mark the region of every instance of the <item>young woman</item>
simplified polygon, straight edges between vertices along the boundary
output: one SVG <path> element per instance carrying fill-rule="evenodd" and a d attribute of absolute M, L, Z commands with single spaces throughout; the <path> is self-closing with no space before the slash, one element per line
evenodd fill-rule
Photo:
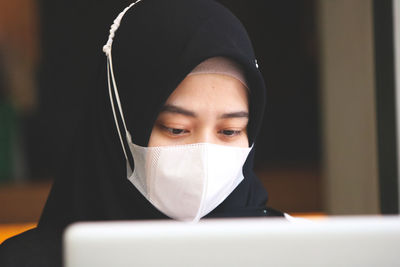
<path fill-rule="evenodd" d="M 87 220 L 102 220 L 173 219 L 185 221 L 197 221 L 203 218 L 230 217 L 281 216 L 284 215 L 266 207 L 267 193 L 253 171 L 253 160 L 257 134 L 262 120 L 265 102 L 265 86 L 247 33 L 237 18 L 217 2 L 210 0 L 142 0 L 128 7 L 118 16 L 111 28 L 108 40 L 103 49 L 106 55 L 103 75 L 100 83 L 89 91 L 87 99 L 87 109 L 69 151 L 69 161 L 64 163 L 55 181 L 37 228 L 6 241 L 0 249 L 0 266 L 56 266 L 61 264 L 61 235 L 64 228 L 72 222 Z"/>

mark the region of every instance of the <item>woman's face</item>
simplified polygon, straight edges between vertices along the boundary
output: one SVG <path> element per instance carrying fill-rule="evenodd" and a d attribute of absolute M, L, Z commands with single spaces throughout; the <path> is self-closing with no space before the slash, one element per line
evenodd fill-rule
<path fill-rule="evenodd" d="M 179 145 L 197 143 L 208 143 L 231 146 L 244 147 L 249 146 L 246 128 L 248 123 L 248 104 L 247 89 L 241 82 L 234 78 L 229 76 L 218 74 L 194 74 L 186 77 L 168 98 L 153 127 L 149 142 L 149 146 L 160 146 Z"/>

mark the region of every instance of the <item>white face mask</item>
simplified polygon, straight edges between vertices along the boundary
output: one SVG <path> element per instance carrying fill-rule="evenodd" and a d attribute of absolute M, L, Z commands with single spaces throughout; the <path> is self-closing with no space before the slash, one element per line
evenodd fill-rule
<path fill-rule="evenodd" d="M 134 159 L 135 167 L 134 172 L 127 177 L 146 198 L 150 202 L 163 213 L 171 218 L 183 221 L 197 221 L 217 207 L 237 186 L 243 179 L 242 168 L 251 148 L 244 148 L 218 145 L 205 143 L 174 146 L 148 147 L 140 147 L 128 141 Z"/>

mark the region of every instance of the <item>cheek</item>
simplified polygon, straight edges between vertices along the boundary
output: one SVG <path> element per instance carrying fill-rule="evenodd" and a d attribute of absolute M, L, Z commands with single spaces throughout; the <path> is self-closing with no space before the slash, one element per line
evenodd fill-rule
<path fill-rule="evenodd" d="M 162 134 L 159 128 L 155 126 L 154 125 L 150 136 L 148 147 L 162 146 L 165 141 L 163 138 Z"/>
<path fill-rule="evenodd" d="M 148 145 L 148 147 L 165 146 L 181 145 L 190 142 L 190 134 L 184 133 L 186 134 L 176 134 L 176 137 L 165 129 L 162 128 L 162 126 L 156 124 L 153 128 L 150 137 Z M 181 126 L 177 126 L 178 129 L 185 129 L 187 128 Z"/>
<path fill-rule="evenodd" d="M 237 141 L 237 142 L 236 146 L 241 147 L 249 147 L 249 144 L 247 132 L 246 130 L 240 137 Z"/>

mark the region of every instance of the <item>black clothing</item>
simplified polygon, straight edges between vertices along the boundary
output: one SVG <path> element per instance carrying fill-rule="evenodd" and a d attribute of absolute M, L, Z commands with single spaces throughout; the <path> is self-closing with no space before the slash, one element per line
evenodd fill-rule
<path fill-rule="evenodd" d="M 35 228 L 13 237 L 3 242 L 0 246 L 0 266 L 5 267 L 29 267 L 51 267 L 62 266 L 62 248 L 61 244 L 62 232 L 58 229 L 45 229 Z"/>
<path fill-rule="evenodd" d="M 153 125 L 163 104 L 171 93 L 192 69 L 207 58 L 222 56 L 233 59 L 243 67 L 250 90 L 249 97 L 249 122 L 247 131 L 250 145 L 255 141 L 263 115 L 265 100 L 265 85 L 257 66 L 251 43 L 243 26 L 226 8 L 213 0 L 143 0 L 126 13 L 115 36 L 112 48 L 114 72 L 128 129 L 135 144 L 147 146 Z M 108 95 L 106 75 L 106 59 L 104 55 L 104 71 L 98 84 L 85 93 L 87 108 L 75 137 L 73 145 L 69 147 L 50 194 L 37 228 L 5 242 L 0 249 L 0 266 L 52 266 L 59 264 L 61 255 L 60 236 L 64 228 L 69 224 L 76 221 L 160 219 L 168 218 L 148 202 L 126 177 L 126 162 L 115 126 Z M 244 179 L 234 191 L 211 213 L 205 218 L 226 217 L 282 216 L 282 213 L 266 209 L 267 193 L 260 181 L 253 172 L 254 145 L 243 168 Z M 8 258 L 10 265 L 1 265 L 3 258 Z M 21 260 L 21 264 L 12 264 L 12 259 Z M 129 162 L 134 165 L 132 157 Z"/>

